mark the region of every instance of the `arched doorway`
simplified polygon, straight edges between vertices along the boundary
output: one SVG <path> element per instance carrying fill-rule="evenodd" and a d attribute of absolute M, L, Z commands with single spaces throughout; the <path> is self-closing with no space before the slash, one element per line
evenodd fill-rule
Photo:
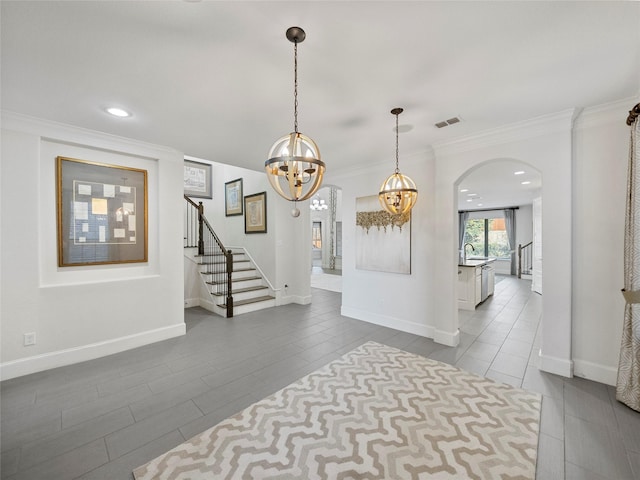
<path fill-rule="evenodd" d="M 458 220 L 458 248 L 461 257 L 466 256 L 465 245 L 471 248 L 475 257 L 489 257 L 497 259 L 491 263 L 497 274 L 525 276 L 534 281 L 534 290 L 541 294 L 541 275 L 542 271 L 541 256 L 541 216 L 542 176 L 536 168 L 524 162 L 513 159 L 495 159 L 477 165 L 461 176 L 456 183 Z"/>
<path fill-rule="evenodd" d="M 342 190 L 338 187 L 331 185 L 325 185 L 310 199 L 311 247 L 311 287 L 340 292 L 342 291 Z"/>

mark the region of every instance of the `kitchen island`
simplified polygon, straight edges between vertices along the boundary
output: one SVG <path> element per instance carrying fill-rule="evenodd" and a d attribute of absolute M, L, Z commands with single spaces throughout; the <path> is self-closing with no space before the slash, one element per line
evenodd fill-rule
<path fill-rule="evenodd" d="M 492 264 L 496 258 L 478 258 L 470 257 L 458 265 L 458 308 L 466 310 L 475 310 L 476 306 L 481 303 L 494 293 L 495 279 L 495 271 Z"/>

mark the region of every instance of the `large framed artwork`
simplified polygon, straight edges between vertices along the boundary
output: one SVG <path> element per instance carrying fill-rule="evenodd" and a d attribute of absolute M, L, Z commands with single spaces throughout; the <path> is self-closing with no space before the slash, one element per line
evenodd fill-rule
<path fill-rule="evenodd" d="M 190 197 L 212 199 L 212 164 L 197 162 L 189 160 L 184 160 L 184 194 Z"/>
<path fill-rule="evenodd" d="M 225 216 L 243 215 L 243 180 L 241 178 L 225 183 Z"/>
<path fill-rule="evenodd" d="M 256 233 L 267 233 L 267 227 L 266 192 L 261 192 L 244 197 L 244 208 L 245 230 L 245 234 Z"/>
<path fill-rule="evenodd" d="M 56 160 L 58 263 L 59 267 L 79 266 L 124 263 L 147 262 L 147 171 L 138 169 L 58 156 Z"/>
<path fill-rule="evenodd" d="M 393 215 L 382 209 L 377 195 L 356 198 L 356 269 L 394 273 L 411 274 L 411 212 L 403 215 Z"/>

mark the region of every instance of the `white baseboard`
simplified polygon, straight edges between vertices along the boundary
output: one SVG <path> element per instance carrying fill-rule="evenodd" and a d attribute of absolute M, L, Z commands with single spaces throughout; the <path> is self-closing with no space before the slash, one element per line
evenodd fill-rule
<path fill-rule="evenodd" d="M 460 331 L 458 330 L 454 333 L 442 331 L 436 329 L 434 333 L 433 340 L 437 343 L 447 346 L 454 347 L 458 346 L 460 339 Z"/>
<path fill-rule="evenodd" d="M 190 298 L 184 300 L 184 308 L 188 308 L 200 306 L 200 299 L 198 298 Z"/>
<path fill-rule="evenodd" d="M 583 360 L 574 359 L 573 375 L 575 376 L 591 380 L 608 385 L 615 386 L 617 381 L 617 368 L 609 367 Z"/>
<path fill-rule="evenodd" d="M 311 295 L 306 296 L 292 295 L 276 295 L 276 304 L 277 306 L 289 304 L 293 303 L 297 304 L 306 305 L 311 303 L 312 299 Z"/>
<path fill-rule="evenodd" d="M 434 327 L 405 320 L 383 315 L 373 313 L 355 308 L 342 306 L 341 309 L 341 315 L 374 324 L 391 328 L 405 332 L 429 338 L 434 338 L 435 331 Z"/>
<path fill-rule="evenodd" d="M 540 349 L 539 356 L 539 363 L 538 367 L 540 370 L 569 378 L 573 377 L 573 363 L 571 360 L 563 359 L 543 354 Z"/>
<path fill-rule="evenodd" d="M 94 359 L 164 340 L 186 334 L 186 326 L 183 322 L 178 324 L 105 341 L 63 350 L 37 355 L 0 364 L 0 380 L 5 380 L 59 367 Z"/>

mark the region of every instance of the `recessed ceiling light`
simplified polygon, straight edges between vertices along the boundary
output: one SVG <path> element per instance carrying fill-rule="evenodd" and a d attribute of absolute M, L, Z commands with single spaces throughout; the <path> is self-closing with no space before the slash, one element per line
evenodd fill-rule
<path fill-rule="evenodd" d="M 519 171 L 514 172 L 514 175 L 521 175 L 525 173 L 526 172 L 521 170 Z"/>
<path fill-rule="evenodd" d="M 484 205 L 482 204 L 484 203 L 478 203 L 477 206 L 479 206 L 479 207 Z"/>
<path fill-rule="evenodd" d="M 466 189 L 461 189 L 460 192 L 463 193 L 468 192 L 468 189 L 464 188 Z"/>
<path fill-rule="evenodd" d="M 530 181 L 524 181 L 520 183 L 523 185 L 527 185 L 531 183 Z"/>
<path fill-rule="evenodd" d="M 122 118 L 130 117 L 131 113 L 123 109 L 116 107 L 110 107 L 106 109 L 107 113 L 111 114 L 111 115 Z"/>
<path fill-rule="evenodd" d="M 474 200 L 470 199 L 465 200 L 468 202 L 472 202 Z"/>
<path fill-rule="evenodd" d="M 472 197 L 479 195 L 476 193 L 468 193 L 467 196 Z"/>

